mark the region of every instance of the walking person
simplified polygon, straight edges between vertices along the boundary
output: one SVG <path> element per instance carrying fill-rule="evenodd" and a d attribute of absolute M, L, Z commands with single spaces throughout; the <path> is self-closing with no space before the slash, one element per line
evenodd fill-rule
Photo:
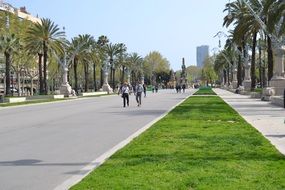
<path fill-rule="evenodd" d="M 138 84 L 136 86 L 136 100 L 138 104 L 138 106 L 141 106 L 141 99 L 142 93 L 144 89 L 142 84 L 140 83 L 142 82 L 138 82 Z"/>
<path fill-rule="evenodd" d="M 184 83 L 182 86 L 183 93 L 185 93 L 186 85 Z"/>
<path fill-rule="evenodd" d="M 144 83 L 143 86 L 144 97 L 146 97 L 146 85 Z"/>
<path fill-rule="evenodd" d="M 126 107 L 126 103 L 128 107 L 129 105 L 129 95 L 130 89 L 127 82 L 126 81 L 120 89 L 119 94 L 120 92 L 123 99 L 123 107 Z"/>

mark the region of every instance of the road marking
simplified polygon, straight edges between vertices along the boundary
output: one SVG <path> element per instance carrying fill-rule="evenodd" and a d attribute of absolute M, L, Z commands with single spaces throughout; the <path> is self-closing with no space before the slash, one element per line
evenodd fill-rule
<path fill-rule="evenodd" d="M 170 108 L 170 109 L 157 118 L 152 121 L 134 133 L 126 139 L 121 142 L 106 152 L 104 153 L 79 171 L 79 175 L 74 175 L 65 181 L 61 184 L 57 186 L 54 190 L 67 190 L 71 187 L 79 182 L 88 175 L 95 169 L 104 163 L 108 158 L 128 144 L 135 138 L 137 137 L 151 127 L 151 126 L 164 117 L 171 111 L 196 92 L 196 90 L 186 97 L 178 103 Z M 80 173 L 84 173 L 81 176 Z"/>

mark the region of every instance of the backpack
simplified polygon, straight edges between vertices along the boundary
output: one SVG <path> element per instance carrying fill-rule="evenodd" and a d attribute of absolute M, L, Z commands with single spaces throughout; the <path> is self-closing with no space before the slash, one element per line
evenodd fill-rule
<path fill-rule="evenodd" d="M 143 87 L 140 83 L 137 87 L 137 92 L 143 92 Z"/>

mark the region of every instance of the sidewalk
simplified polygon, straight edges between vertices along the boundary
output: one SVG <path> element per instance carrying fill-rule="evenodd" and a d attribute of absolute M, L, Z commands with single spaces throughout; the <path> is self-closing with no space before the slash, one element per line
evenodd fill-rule
<path fill-rule="evenodd" d="M 232 107 L 249 123 L 265 136 L 281 153 L 285 155 L 285 108 L 275 106 L 268 102 L 265 102 L 258 99 L 253 99 L 248 96 L 233 93 L 225 90 L 219 89 L 213 89 L 220 97 Z"/>

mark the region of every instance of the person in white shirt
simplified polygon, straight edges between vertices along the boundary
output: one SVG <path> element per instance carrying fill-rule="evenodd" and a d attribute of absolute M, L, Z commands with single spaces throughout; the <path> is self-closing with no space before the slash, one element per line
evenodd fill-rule
<path fill-rule="evenodd" d="M 127 82 L 125 82 L 121 88 L 120 91 L 121 94 L 123 99 L 123 107 L 126 107 L 126 103 L 128 107 L 129 105 L 129 97 L 130 89 Z"/>

